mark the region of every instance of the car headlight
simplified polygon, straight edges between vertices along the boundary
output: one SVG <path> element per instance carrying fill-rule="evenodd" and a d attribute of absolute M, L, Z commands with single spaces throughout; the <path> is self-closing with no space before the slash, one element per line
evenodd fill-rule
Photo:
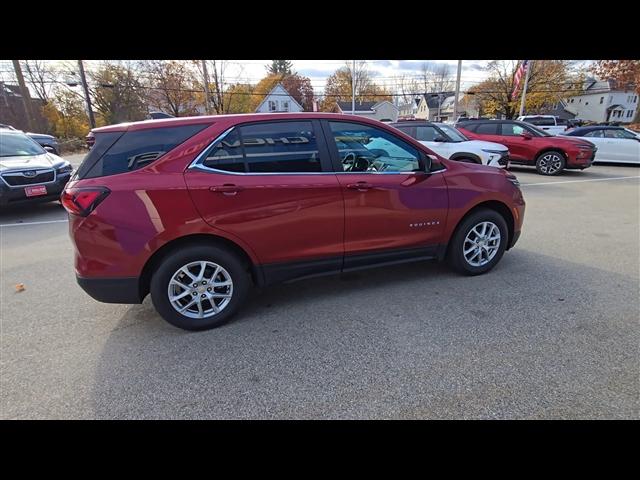
<path fill-rule="evenodd" d="M 67 163 L 63 164 L 56 169 L 57 173 L 59 174 L 63 174 L 70 173 L 73 171 L 73 167 L 70 163 L 66 162 Z"/>

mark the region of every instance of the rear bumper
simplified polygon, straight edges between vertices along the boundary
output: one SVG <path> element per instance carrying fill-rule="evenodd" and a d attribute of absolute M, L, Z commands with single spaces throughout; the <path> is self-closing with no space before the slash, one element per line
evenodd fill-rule
<path fill-rule="evenodd" d="M 89 278 L 76 276 L 77 282 L 84 291 L 96 300 L 105 303 L 138 304 L 142 302 L 138 277 L 104 278 Z"/>

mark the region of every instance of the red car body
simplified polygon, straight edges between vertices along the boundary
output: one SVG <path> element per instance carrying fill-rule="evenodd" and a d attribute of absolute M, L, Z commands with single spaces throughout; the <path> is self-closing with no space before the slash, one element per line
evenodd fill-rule
<path fill-rule="evenodd" d="M 225 246 L 247 262 L 254 282 L 261 285 L 324 273 L 335 273 L 374 264 L 400 262 L 420 258 L 443 258 L 449 241 L 461 219 L 480 206 L 498 211 L 506 219 L 509 230 L 507 249 L 514 245 L 521 231 L 525 204 L 514 176 L 500 169 L 451 161 L 438 157 L 414 139 L 377 121 L 347 115 L 306 113 L 302 114 L 259 114 L 167 119 L 109 126 L 94 130 L 95 135 L 156 129 L 179 125 L 203 125 L 202 129 L 183 143 L 142 168 L 125 173 L 81 179 L 73 178 L 63 194 L 63 203 L 69 211 L 69 230 L 75 249 L 75 268 L 79 284 L 96 300 L 120 303 L 140 303 L 149 291 L 149 282 L 155 268 L 167 252 L 195 239 L 209 239 Z M 234 126 L 273 120 L 280 121 L 301 120 L 317 122 L 346 121 L 373 126 L 397 137 L 433 159 L 433 172 L 409 172 L 393 175 L 362 173 L 342 175 L 338 172 L 286 174 L 230 174 L 193 168 L 192 163 L 212 142 Z"/>
<path fill-rule="evenodd" d="M 551 151 L 559 151 L 564 157 L 566 169 L 584 169 L 590 167 L 594 160 L 596 149 L 595 145 L 587 141 L 561 136 L 539 136 L 534 128 L 524 122 L 506 120 L 500 121 L 492 120 L 490 121 L 471 121 L 461 123 L 455 126 L 471 139 L 481 140 L 499 143 L 509 147 L 510 163 L 530 165 L 535 165 L 536 161 L 543 153 Z M 524 135 L 503 135 L 501 128 L 506 125 L 517 125 L 526 131 Z M 478 127 L 482 123 L 495 125 L 498 133 L 492 134 L 477 133 Z"/>

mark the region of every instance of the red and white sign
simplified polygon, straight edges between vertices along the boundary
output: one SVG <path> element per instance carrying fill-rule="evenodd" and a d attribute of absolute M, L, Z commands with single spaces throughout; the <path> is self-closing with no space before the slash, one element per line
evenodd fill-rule
<path fill-rule="evenodd" d="M 31 197 L 45 195 L 47 194 L 47 191 L 46 186 L 42 185 L 38 185 L 36 186 L 29 186 L 25 187 L 25 193 L 27 197 Z"/>

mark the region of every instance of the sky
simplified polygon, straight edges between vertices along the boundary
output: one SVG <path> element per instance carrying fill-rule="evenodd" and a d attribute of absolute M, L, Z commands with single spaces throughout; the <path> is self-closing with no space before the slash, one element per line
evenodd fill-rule
<path fill-rule="evenodd" d="M 418 77 L 424 64 L 434 67 L 444 64 L 449 65 L 452 78 L 455 80 L 458 60 L 366 60 L 368 69 L 375 82 L 386 87 L 393 92 L 398 93 L 398 82 L 397 77 L 404 75 L 408 77 Z M 304 76 L 309 77 L 316 94 L 322 94 L 328 77 L 351 60 L 292 60 L 293 70 Z M 267 74 L 266 67 L 272 62 L 268 60 L 226 60 L 225 80 L 229 82 L 256 83 Z M 461 88 L 463 92 L 472 86 L 481 82 L 487 78 L 488 74 L 486 67 L 490 60 L 462 60 Z M 0 61 L 0 80 L 13 81 L 13 69 L 11 61 Z M 85 64 L 85 69 L 90 70 L 98 67 L 101 61 L 87 60 Z M 576 62 L 577 66 L 586 67 L 590 61 Z M 54 64 L 60 64 L 60 61 L 50 61 Z"/>

